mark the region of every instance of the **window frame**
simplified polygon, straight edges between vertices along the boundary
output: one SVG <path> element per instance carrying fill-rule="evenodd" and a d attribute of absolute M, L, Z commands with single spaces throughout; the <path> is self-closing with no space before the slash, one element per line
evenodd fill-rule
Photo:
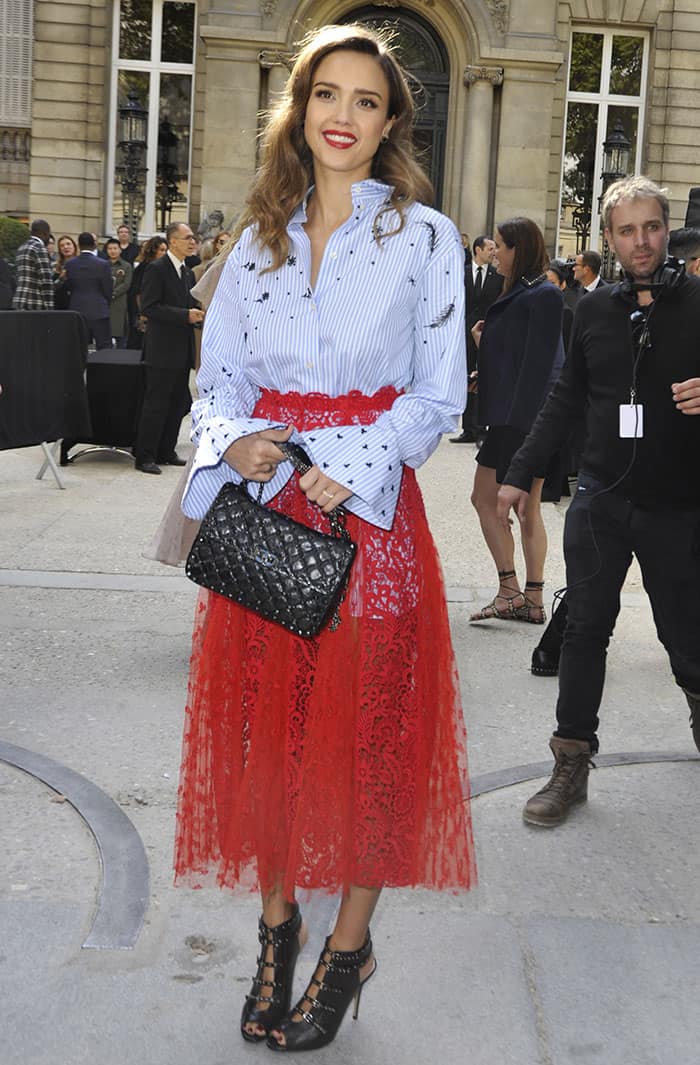
<path fill-rule="evenodd" d="M 23 0 L 0 0 L 0 18 L 3 28 L 0 38 L 0 85 L 6 90 L 0 94 L 0 126 L 7 128 L 30 129 L 32 124 L 34 5 Z"/>
<path fill-rule="evenodd" d="M 194 6 L 194 30 L 192 62 L 187 64 L 160 61 L 160 54 L 164 4 L 170 0 L 152 0 L 151 41 L 151 54 L 148 60 L 120 59 L 120 46 L 121 0 L 115 0 L 113 7 L 112 36 L 112 60 L 110 78 L 109 130 L 108 140 L 105 204 L 105 232 L 111 233 L 114 228 L 115 192 L 115 172 L 117 149 L 118 80 L 120 71 L 132 71 L 147 74 L 149 79 L 149 97 L 147 135 L 145 205 L 137 239 L 142 240 L 158 233 L 156 198 L 157 164 L 160 101 L 160 80 L 162 74 L 190 74 L 191 82 L 188 173 L 188 197 L 184 210 L 189 211 L 191 199 L 195 86 L 194 81 L 197 56 L 197 23 L 198 13 L 197 0 L 179 0 Z"/>
<path fill-rule="evenodd" d="M 562 228 L 563 190 L 564 167 L 566 159 L 566 141 L 570 103 L 586 103 L 598 106 L 598 119 L 591 208 L 591 221 L 589 249 L 601 251 L 602 241 L 599 206 L 602 190 L 603 143 L 606 137 L 601 138 L 600 131 L 607 128 L 609 107 L 636 107 L 638 111 L 636 151 L 632 166 L 631 174 L 637 174 L 641 172 L 645 134 L 645 120 L 650 51 L 650 33 L 641 28 L 579 24 L 571 25 L 566 74 L 566 99 L 563 128 L 561 162 L 559 173 L 559 184 L 556 247 L 559 251 Z M 573 50 L 573 37 L 575 33 L 598 34 L 603 35 L 603 47 L 601 61 L 601 85 L 605 85 L 605 91 L 599 87 L 599 92 L 577 92 L 569 88 Z M 613 38 L 621 36 L 637 37 L 643 39 L 643 52 L 639 94 L 634 96 L 611 93 L 609 89 L 613 43 Z"/>

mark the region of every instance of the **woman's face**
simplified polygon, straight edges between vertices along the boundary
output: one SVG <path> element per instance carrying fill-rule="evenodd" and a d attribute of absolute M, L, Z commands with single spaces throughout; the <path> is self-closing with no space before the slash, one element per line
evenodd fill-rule
<path fill-rule="evenodd" d="M 500 231 L 496 230 L 495 239 L 496 250 L 494 256 L 493 263 L 498 273 L 507 278 L 511 277 L 515 256 L 515 247 L 510 248 L 506 245 L 501 236 Z"/>
<path fill-rule="evenodd" d="M 214 242 L 214 255 L 218 254 L 230 238 L 230 234 L 227 232 L 221 232 L 216 238 Z"/>
<path fill-rule="evenodd" d="M 380 64 L 373 56 L 351 51 L 337 50 L 324 57 L 315 70 L 305 116 L 304 135 L 313 157 L 316 181 L 320 171 L 344 176 L 352 182 L 363 180 L 370 176 L 373 160 L 383 136 L 389 133 L 394 120 L 388 118 L 389 84 Z"/>
<path fill-rule="evenodd" d="M 70 238 L 64 238 L 59 241 L 58 250 L 62 257 L 66 259 L 74 257 L 76 253 L 73 242 Z"/>
<path fill-rule="evenodd" d="M 157 259 L 161 258 L 166 253 L 167 249 L 167 242 L 163 242 L 159 244 L 156 250 L 155 257 Z"/>
<path fill-rule="evenodd" d="M 559 288 L 564 289 L 566 288 L 566 281 L 560 281 L 558 276 L 555 272 L 551 270 L 546 270 L 546 276 L 547 280 L 554 285 Z"/>

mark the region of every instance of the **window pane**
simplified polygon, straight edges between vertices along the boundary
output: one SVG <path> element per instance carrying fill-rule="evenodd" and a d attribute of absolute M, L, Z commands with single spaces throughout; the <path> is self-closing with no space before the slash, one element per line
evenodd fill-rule
<path fill-rule="evenodd" d="M 560 255 L 574 255 L 590 245 L 591 213 L 598 120 L 598 105 L 570 101 L 568 109 L 562 185 L 562 219 L 560 231 Z"/>
<path fill-rule="evenodd" d="M 603 35 L 590 33 L 573 33 L 572 38 L 572 44 L 569 89 L 573 92 L 599 92 L 601 79 L 603 43 Z"/>
<path fill-rule="evenodd" d="M 156 199 L 156 224 L 163 230 L 169 222 L 187 221 L 189 191 L 190 116 L 192 80 L 191 75 L 165 74 L 160 77 L 159 142 Z"/>
<path fill-rule="evenodd" d="M 171 2 L 167 0 L 163 7 L 163 19 L 161 57 L 161 62 L 188 63 L 193 62 L 195 4 L 183 2 Z"/>
<path fill-rule="evenodd" d="M 123 59 L 133 59 L 150 60 L 151 52 L 151 38 L 152 0 L 121 0 L 119 56 Z"/>
<path fill-rule="evenodd" d="M 614 36 L 613 40 L 610 81 L 610 92 L 614 94 L 636 96 L 640 95 L 641 87 L 643 52 L 644 43 L 642 38 L 627 36 Z"/>
<path fill-rule="evenodd" d="M 116 169 L 114 178 L 113 222 L 115 230 L 118 224 L 127 221 L 129 193 L 127 187 L 129 180 L 135 178 L 139 190 L 135 196 L 132 206 L 140 219 L 143 212 L 143 197 L 146 175 L 144 171 L 139 174 L 130 173 Z M 147 110 L 149 106 L 149 76 L 146 72 L 128 71 L 118 71 L 118 96 L 115 137 L 115 143 L 119 145 L 120 127 L 118 109 L 128 102 L 128 93 L 133 90 L 137 93 L 139 106 Z M 126 162 L 126 153 L 117 147 L 115 165 L 118 168 Z M 140 166 L 145 169 L 146 161 L 145 150 Z"/>

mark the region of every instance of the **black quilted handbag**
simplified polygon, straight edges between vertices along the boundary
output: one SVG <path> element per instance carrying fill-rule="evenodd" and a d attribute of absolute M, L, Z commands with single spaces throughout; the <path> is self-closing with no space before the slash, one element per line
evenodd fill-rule
<path fill-rule="evenodd" d="M 344 597 L 356 548 L 345 527 L 345 509 L 339 506 L 329 515 L 332 535 L 312 529 L 260 503 L 262 484 L 256 500 L 248 494 L 248 482 L 227 484 L 222 487 L 204 519 L 186 562 L 185 574 L 196 583 L 220 594 L 303 637 L 316 636 L 330 619 L 332 631 L 340 622 L 338 610 Z M 279 446 L 302 474 L 312 466 L 303 448 L 288 444 Z"/>

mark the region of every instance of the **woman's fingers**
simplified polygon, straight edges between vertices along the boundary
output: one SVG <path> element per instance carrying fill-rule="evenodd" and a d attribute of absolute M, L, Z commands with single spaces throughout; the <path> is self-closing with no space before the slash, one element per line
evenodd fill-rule
<path fill-rule="evenodd" d="M 317 466 L 313 466 L 309 471 L 300 478 L 299 485 L 309 501 L 317 504 L 324 513 L 328 514 L 340 504 L 348 499 L 353 494 L 350 490 L 324 475 Z"/>

